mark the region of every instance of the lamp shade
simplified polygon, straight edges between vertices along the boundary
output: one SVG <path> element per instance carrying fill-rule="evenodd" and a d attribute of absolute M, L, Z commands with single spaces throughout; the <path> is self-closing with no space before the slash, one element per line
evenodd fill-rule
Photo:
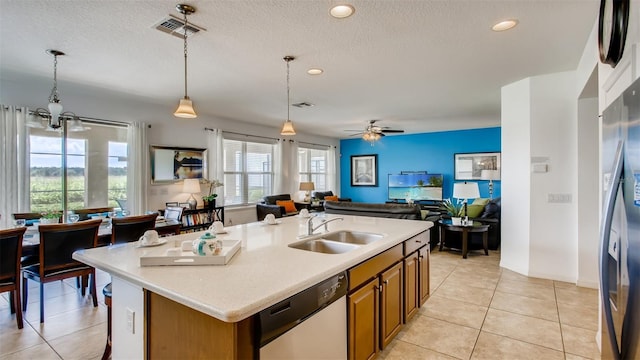
<path fill-rule="evenodd" d="M 482 170 L 481 173 L 481 179 L 484 180 L 498 180 L 499 178 L 499 171 L 497 170 Z"/>
<path fill-rule="evenodd" d="M 300 182 L 299 190 L 304 191 L 308 191 L 315 190 L 314 183 L 312 182 Z"/>
<path fill-rule="evenodd" d="M 474 199 L 480 197 L 478 184 L 474 182 L 470 183 L 464 182 L 466 183 L 454 183 L 453 192 L 453 197 L 460 199 Z"/>
<path fill-rule="evenodd" d="M 296 133 L 293 127 L 293 125 L 291 121 L 290 120 L 286 120 L 283 125 L 281 132 L 281 135 L 296 135 Z"/>
<path fill-rule="evenodd" d="M 184 181 L 183 188 L 183 192 L 192 194 L 201 192 L 200 183 L 198 179 L 185 179 Z"/>
<path fill-rule="evenodd" d="M 182 118 L 196 118 L 197 116 L 193 107 L 193 104 L 191 100 L 187 97 L 180 99 L 179 105 L 177 109 L 174 113 L 174 116 Z"/>

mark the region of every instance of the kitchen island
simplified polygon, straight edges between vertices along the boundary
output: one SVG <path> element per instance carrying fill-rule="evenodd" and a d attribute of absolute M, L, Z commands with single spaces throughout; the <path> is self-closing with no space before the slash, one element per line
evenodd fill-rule
<path fill-rule="evenodd" d="M 259 222 L 225 228 L 227 234 L 218 235 L 221 239 L 241 240 L 241 250 L 225 266 L 164 266 L 140 267 L 140 257 L 146 255 L 161 255 L 169 248 L 180 245 L 183 241 L 197 239 L 203 232 L 184 234 L 168 237 L 165 246 L 139 248 L 135 243 L 79 251 L 74 254 L 74 258 L 111 274 L 113 281 L 113 358 L 147 358 L 157 348 L 186 347 L 178 350 L 190 351 L 180 338 L 176 338 L 176 331 L 188 339 L 197 339 L 203 336 L 202 331 L 213 332 L 203 337 L 213 339 L 206 345 L 209 358 L 240 358 L 253 357 L 257 351 L 253 315 L 338 273 L 351 268 L 429 229 L 433 224 L 429 222 L 355 216 L 322 215 L 314 219 L 314 223 L 341 216 L 344 221 L 333 221 L 328 224 L 330 231 L 348 230 L 383 234 L 382 239 L 341 254 L 326 254 L 291 248 L 288 244 L 300 241 L 297 237 L 307 233 L 307 219 L 292 217 L 279 219 L 277 225 L 269 225 Z"/>

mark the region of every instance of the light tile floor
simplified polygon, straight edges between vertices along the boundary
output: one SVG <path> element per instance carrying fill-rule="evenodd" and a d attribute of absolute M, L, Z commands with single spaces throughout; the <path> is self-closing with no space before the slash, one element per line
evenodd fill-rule
<path fill-rule="evenodd" d="M 418 313 L 403 329 L 392 343 L 381 354 L 380 359 L 601 359 L 595 339 L 598 323 L 598 290 L 582 288 L 569 283 L 527 277 L 499 267 L 500 252 L 490 251 L 490 257 L 476 251 L 470 253 L 468 259 L 462 259 L 459 252 L 451 251 L 440 252 L 436 249 L 431 255 L 431 297 Z"/>
<path fill-rule="evenodd" d="M 459 253 L 434 250 L 431 259 L 431 297 L 426 304 L 379 357 L 385 359 L 600 359 L 595 341 L 598 309 L 597 290 L 577 287 L 568 283 L 526 277 L 499 267 L 499 253 L 492 251 L 488 257 L 479 252 L 471 252 L 467 260 L 463 260 Z M 0 359 L 100 359 L 106 339 L 106 313 L 101 288 L 111 280 L 107 274 L 97 271 L 99 307 L 93 307 L 89 296 L 82 298 L 75 287 L 75 279 L 45 284 L 45 323 L 39 324 L 39 294 L 37 282 L 30 282 L 28 310 L 25 314 L 25 327 L 21 330 L 17 329 L 14 316 L 9 313 L 8 292 L 0 295 Z"/>

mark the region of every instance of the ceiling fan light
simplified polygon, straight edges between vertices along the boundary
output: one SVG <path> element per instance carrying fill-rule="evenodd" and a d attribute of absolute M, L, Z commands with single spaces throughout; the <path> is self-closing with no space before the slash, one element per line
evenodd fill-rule
<path fill-rule="evenodd" d="M 292 122 L 290 120 L 286 120 L 284 123 L 280 134 L 285 136 L 290 135 L 296 135 Z"/>
<path fill-rule="evenodd" d="M 193 107 L 192 101 L 187 97 L 180 99 L 179 105 L 177 109 L 174 113 L 174 116 L 181 118 L 197 118 L 197 115 Z"/>

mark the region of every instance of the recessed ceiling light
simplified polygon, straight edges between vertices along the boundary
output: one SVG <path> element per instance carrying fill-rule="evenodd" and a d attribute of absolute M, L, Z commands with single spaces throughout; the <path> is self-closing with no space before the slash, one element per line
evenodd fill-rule
<path fill-rule="evenodd" d="M 514 27 L 518 24 L 518 20 L 512 19 L 508 20 L 501 21 L 492 26 L 492 30 L 497 32 L 504 31 L 508 30 Z"/>
<path fill-rule="evenodd" d="M 307 73 L 310 75 L 319 75 L 323 73 L 323 69 L 317 68 L 311 68 L 307 70 Z"/>
<path fill-rule="evenodd" d="M 350 16 L 355 12 L 355 8 L 351 5 L 343 4 L 344 5 L 339 5 L 333 6 L 330 10 L 330 15 L 335 18 L 341 19 L 342 18 L 346 18 Z"/>

